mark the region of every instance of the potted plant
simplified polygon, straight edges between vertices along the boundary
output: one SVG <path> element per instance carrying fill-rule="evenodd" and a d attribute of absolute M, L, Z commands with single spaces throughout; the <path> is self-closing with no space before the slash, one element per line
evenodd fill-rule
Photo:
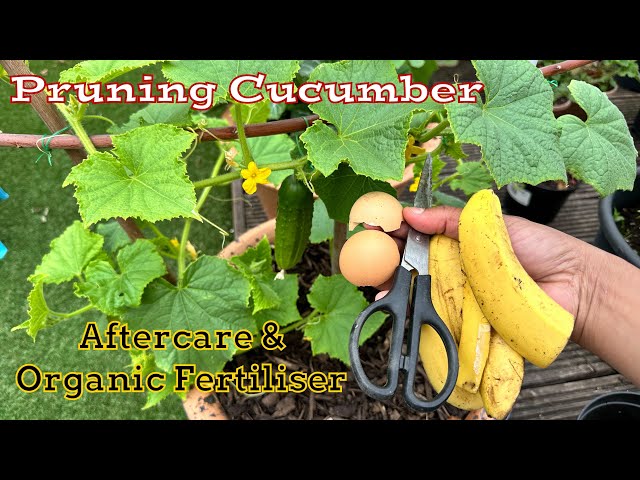
<path fill-rule="evenodd" d="M 521 183 L 513 183 L 506 186 L 506 194 L 504 198 L 504 210 L 509 214 L 523 217 L 541 224 L 548 224 L 553 220 L 568 198 L 579 186 L 577 179 L 568 174 L 568 181 L 549 181 L 536 185 L 532 185 Z"/>
<path fill-rule="evenodd" d="M 106 324 L 136 332 L 147 330 L 199 332 L 201 349 L 166 341 L 163 348 L 132 351 L 131 371 L 148 380 L 155 373 L 163 377 L 165 389 L 148 392 L 148 407 L 175 392 L 184 398 L 187 411 L 194 412 L 206 406 L 206 374 L 215 375 L 232 366 L 252 368 L 246 359 L 259 358 L 274 369 L 295 370 L 286 359 L 286 349 L 275 361 L 263 336 L 275 328 L 287 341 L 306 346 L 309 364 L 322 357 L 335 373 L 348 374 L 347 340 L 354 317 L 373 298 L 369 292 L 349 284 L 330 261 L 327 274 L 307 276 L 298 269 L 303 263 L 313 270 L 321 260 L 308 259 L 310 244 L 333 237 L 325 251 L 335 258 L 346 237 L 346 225 L 352 204 L 365 193 L 379 191 L 395 194 L 387 180 L 401 181 L 407 165 L 413 165 L 416 178 L 431 157 L 435 203 L 460 205 L 461 201 L 441 192 L 443 184 L 469 195 L 494 184 L 501 186 L 520 180 L 534 184 L 565 179 L 566 170 L 605 194 L 632 186 L 627 173 L 637 153 L 615 106 L 602 99 L 602 95 L 583 82 L 573 82 L 568 88 L 589 114 L 598 106 L 625 138 L 613 137 L 597 122 L 588 125 L 571 120 L 557 121 L 553 118 L 551 88 L 539 70 L 526 61 L 508 61 L 510 67 L 492 60 L 473 62 L 480 82 L 484 82 L 484 96 L 474 93 L 476 103 L 363 103 L 358 105 L 321 101 L 309 107 L 319 119 L 307 125 L 287 119 L 252 126 L 252 135 L 284 144 L 290 158 L 265 161 L 266 151 L 248 136 L 247 118 L 255 113 L 222 90 L 215 103 L 232 103 L 234 126 L 212 118 L 217 109 L 199 116 L 171 104 L 158 115 L 156 105 L 147 106 L 114 136 L 93 138 L 106 151 L 99 151 L 82 124 L 92 105 L 80 104 L 75 96 L 57 107 L 75 134 L 50 145 L 78 142 L 86 149 L 62 185 L 75 190 L 80 218 L 59 235 L 30 278 L 27 319 L 15 327 L 36 338 L 39 331 L 93 310 L 101 312 Z M 212 235 L 227 233 L 200 212 L 212 188 L 243 178 L 243 189 L 250 195 L 280 172 L 286 172 L 275 218 L 219 254 L 198 252 L 189 241 L 194 220 L 211 226 Z M 225 85 L 240 72 L 264 72 L 271 82 L 290 83 L 301 66 L 297 60 L 192 61 L 163 61 L 162 72 L 169 81 L 188 86 L 202 81 Z M 356 60 L 317 64 L 308 76 L 310 82 L 400 84 L 393 62 Z M 155 61 L 85 61 L 62 73 L 60 81 L 77 83 L 106 81 Z M 219 153 L 211 161 L 211 177 L 191 180 L 186 173 L 185 157 L 203 141 L 218 141 Z M 69 286 L 85 305 L 70 312 L 51 309 L 47 301 L 53 284 Z M 380 313 L 363 339 L 371 338 L 372 357 L 385 339 L 384 315 Z M 183 223 L 180 239 L 172 239 L 156 224 L 170 218 Z M 484 156 L 480 162 L 466 160 L 462 144 L 479 144 Z M 608 159 L 597 148 L 617 152 L 621 168 L 597 169 Z M 442 175 L 443 155 L 456 159 L 456 171 L 447 177 Z M 291 131 L 300 131 L 301 149 L 286 147 Z M 228 332 L 233 336 L 212 344 L 206 340 L 207 333 Z M 502 87 L 520 82 L 529 86 L 514 93 Z M 495 119 L 521 127 L 516 129 L 496 128 Z M 594 131 L 603 139 L 597 146 L 587 144 Z M 2 61 L 6 71 L 15 75 L 14 64 Z M 179 370 L 186 364 L 204 376 Z M 430 156 L 416 145 L 431 144 Z M 35 147 L 42 138 L 34 136 L 27 145 Z M 189 395 L 181 386 L 197 385 Z M 582 149 L 576 161 L 575 138 Z M 326 211 L 312 200 L 315 192 Z M 593 168 L 607 173 L 593 178 Z"/>
<path fill-rule="evenodd" d="M 622 88 L 636 92 L 640 92 L 640 81 L 637 77 L 631 76 L 622 76 L 616 75 L 615 80 Z M 638 64 L 638 60 L 635 60 L 636 64 Z"/>
<path fill-rule="evenodd" d="M 597 87 L 608 96 L 616 95 L 617 87 L 616 78 L 640 79 L 637 62 L 626 60 L 600 60 L 578 68 L 553 75 L 553 81 L 554 102 L 553 111 L 556 118 L 566 115 L 573 115 L 583 121 L 587 121 L 587 114 L 579 104 L 574 101 L 569 88 L 572 80 L 583 81 Z M 579 181 L 568 170 L 567 175 L 567 181 L 553 182 L 546 182 L 536 185 L 521 183 L 508 184 L 504 200 L 505 212 L 547 225 L 553 220 L 568 198 L 579 186 Z M 538 63 L 544 68 L 558 63 L 558 60 L 542 60 Z"/>
<path fill-rule="evenodd" d="M 600 228 L 594 243 L 604 250 L 617 255 L 640 268 L 640 167 L 638 167 L 635 183 L 632 191 L 618 191 L 600 200 L 598 209 L 600 224 Z"/>
<path fill-rule="evenodd" d="M 554 77 L 555 82 L 554 95 L 554 113 L 557 117 L 566 114 L 571 114 L 586 121 L 586 115 L 584 111 L 573 99 L 568 89 L 569 83 L 573 80 L 583 81 L 597 87 L 609 96 L 614 96 L 618 89 L 618 79 L 624 79 L 629 82 L 640 80 L 640 75 L 637 62 L 633 60 L 599 60 L 577 69 L 560 73 Z M 540 65 L 545 66 L 558 63 L 554 60 L 542 60 Z"/>

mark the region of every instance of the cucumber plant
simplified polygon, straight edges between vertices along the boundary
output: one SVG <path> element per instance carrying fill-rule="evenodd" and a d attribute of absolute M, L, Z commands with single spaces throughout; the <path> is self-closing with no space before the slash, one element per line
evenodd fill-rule
<path fill-rule="evenodd" d="M 633 187 L 636 152 L 623 115 L 600 90 L 580 81 L 568 85 L 573 97 L 589 115 L 585 122 L 570 115 L 555 119 L 552 112 L 553 89 L 541 72 L 528 61 L 473 61 L 479 80 L 485 85 L 483 94 L 474 93 L 477 103 L 437 103 L 429 99 L 421 103 L 330 103 L 322 91 L 322 101 L 307 106 L 319 119 L 303 127 L 303 132 L 248 138 L 244 126 L 304 110 L 301 105 L 287 106 L 264 101 L 251 105 L 234 103 L 225 87 L 216 92 L 214 109 L 198 113 L 183 104 L 151 104 L 140 109 L 125 124 L 112 127 L 113 149 L 97 151 L 82 125 L 93 106 L 79 103 L 72 94 L 59 108 L 88 153 L 85 160 L 72 168 L 61 187 L 74 188 L 81 218 L 60 234 L 28 280 L 34 285 L 28 297 L 28 318 L 13 330 L 23 330 L 35 340 L 39 331 L 94 309 L 128 324 L 131 329 L 247 330 L 257 335 L 265 321 L 276 320 L 285 332 L 300 328 L 315 354 L 325 353 L 349 365 L 347 342 L 353 319 L 367 305 L 363 295 L 340 275 L 318 276 L 307 297 L 311 310 L 304 318 L 298 310 L 298 275 L 286 271 L 299 261 L 308 238 L 317 243 L 331 236 L 329 221 L 346 223 L 351 205 L 364 193 L 378 190 L 396 194 L 387 181 L 402 179 L 406 165 L 414 163 L 414 176 L 419 177 L 427 154 L 405 155 L 411 139 L 421 143 L 438 136 L 443 140 L 432 154 L 436 203 L 460 205 L 460 201 L 437 190 L 445 184 L 468 195 L 495 184 L 499 187 L 511 182 L 539 183 L 548 180 L 566 180 L 567 172 L 592 185 L 601 195 Z M 189 240 L 192 221 L 206 221 L 215 233 L 215 219 L 205 219 L 200 212 L 213 186 L 225 185 L 242 177 L 244 190 L 253 194 L 258 183 L 281 184 L 274 257 L 282 272 L 273 271 L 271 247 L 266 239 L 229 260 L 216 257 L 216 251 L 198 255 Z M 404 61 L 195 61 L 162 61 L 162 71 L 167 80 L 189 86 L 199 82 L 214 82 L 223 87 L 240 73 L 265 72 L 270 82 L 308 81 L 393 84 L 402 92 L 396 68 L 408 68 Z M 144 360 L 143 372 L 159 369 L 170 373 L 174 364 L 195 363 L 198 369 L 217 373 L 237 353 L 231 341 L 227 350 L 210 351 L 176 350 L 170 343 L 165 350 L 132 353 L 133 366 Z M 237 140 L 220 141 L 221 153 L 213 162 L 210 178 L 192 179 L 187 175 L 186 160 L 202 139 L 204 129 L 230 125 L 222 104 L 229 106 L 237 131 Z M 60 75 L 60 82 L 105 82 L 158 61 L 100 61 L 83 61 Z M 52 311 L 47 302 L 47 289 L 53 284 L 66 284 L 86 305 L 71 312 Z M 114 220 L 121 217 L 152 228 L 154 238 L 130 239 Z M 180 241 L 168 239 L 155 224 L 166 219 L 184 219 Z M 467 161 L 463 143 L 481 146 L 482 161 Z M 362 342 L 380 327 L 385 317 L 379 312 L 366 326 Z M 172 391 L 168 388 L 149 395 L 146 407 L 153 406 Z M 456 161 L 455 173 L 443 177 L 444 156 Z M 408 61 L 412 68 L 433 68 L 433 61 Z M 312 192 L 320 198 L 314 205 Z"/>

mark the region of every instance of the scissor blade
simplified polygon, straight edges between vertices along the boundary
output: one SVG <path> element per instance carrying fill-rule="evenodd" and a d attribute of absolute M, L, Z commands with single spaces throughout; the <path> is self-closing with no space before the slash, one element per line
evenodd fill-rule
<path fill-rule="evenodd" d="M 421 174 L 413 205 L 420 208 L 430 208 L 432 205 L 432 158 L 430 153 L 425 161 L 425 165 Z"/>
<path fill-rule="evenodd" d="M 418 272 L 419 275 L 424 275 L 428 274 L 429 254 L 429 247 L 430 235 L 422 233 L 410 228 L 402 260 L 401 266 L 410 271 L 414 269 Z"/>
<path fill-rule="evenodd" d="M 410 228 L 401 264 L 407 270 L 417 270 L 419 275 L 423 275 L 428 274 L 429 252 L 429 245 L 430 235 L 424 234 Z M 414 201 L 414 206 L 420 208 L 430 208 L 432 204 L 432 159 L 431 154 L 429 154 L 422 172 L 420 178 Z"/>

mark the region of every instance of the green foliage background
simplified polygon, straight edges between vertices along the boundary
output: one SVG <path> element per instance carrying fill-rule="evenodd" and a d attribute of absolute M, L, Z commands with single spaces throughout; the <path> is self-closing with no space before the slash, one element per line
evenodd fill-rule
<path fill-rule="evenodd" d="M 86 322 L 99 320 L 99 312 L 93 312 L 39 333 L 37 345 L 26 335 L 9 332 L 11 327 L 26 320 L 27 296 L 32 286 L 27 279 L 49 249 L 49 242 L 59 235 L 73 220 L 80 219 L 72 187 L 60 188 L 72 165 L 64 151 L 55 151 L 51 168 L 44 157 L 35 165 L 39 152 L 33 149 L 1 148 L 0 153 L 0 184 L 11 197 L 0 205 L 0 237 L 10 250 L 0 265 L 0 419 L 186 419 L 178 397 L 172 395 L 156 407 L 141 411 L 145 403 L 145 394 L 90 394 L 76 401 L 64 400 L 63 394 L 23 393 L 15 386 L 15 372 L 24 363 L 34 363 L 44 371 L 123 371 L 130 362 L 127 352 L 78 352 L 76 346 Z M 47 134 L 47 129 L 29 105 L 9 105 L 9 97 L 13 92 L 12 86 L 0 82 L 0 131 L 7 133 Z M 232 228 L 229 186 L 215 189 L 210 196 L 223 200 L 208 202 L 201 213 L 227 230 Z M 195 178 L 203 178 L 208 175 L 217 152 L 214 141 L 201 145 L 188 161 L 189 173 Z M 194 221 L 191 240 L 196 247 L 212 254 L 221 248 L 221 237 L 209 226 Z M 51 81 L 57 81 L 60 72 L 73 66 L 77 61 L 47 61 L 30 61 L 31 70 Z M 51 306 L 64 310 L 80 307 L 82 303 L 66 288 L 47 286 L 47 298 L 53 299 Z M 140 105 L 117 104 L 103 107 L 100 112 L 118 123 L 124 123 Z M 123 76 L 120 81 L 138 82 L 142 71 L 160 76 L 160 66 L 150 66 Z M 99 120 L 90 120 L 85 123 L 90 134 L 104 133 L 109 125 Z M 181 222 L 162 222 L 158 226 L 166 233 L 177 237 L 181 230 Z M 46 223 L 40 221 L 43 210 L 49 207 Z"/>

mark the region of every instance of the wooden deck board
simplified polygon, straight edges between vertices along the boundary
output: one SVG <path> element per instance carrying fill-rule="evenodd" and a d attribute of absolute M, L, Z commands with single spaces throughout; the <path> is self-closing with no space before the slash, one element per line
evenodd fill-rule
<path fill-rule="evenodd" d="M 587 403 L 596 397 L 607 392 L 627 390 L 633 390 L 634 386 L 620 374 L 612 374 L 575 381 L 522 389 L 511 416 L 512 420 L 539 419 L 575 419 Z"/>

